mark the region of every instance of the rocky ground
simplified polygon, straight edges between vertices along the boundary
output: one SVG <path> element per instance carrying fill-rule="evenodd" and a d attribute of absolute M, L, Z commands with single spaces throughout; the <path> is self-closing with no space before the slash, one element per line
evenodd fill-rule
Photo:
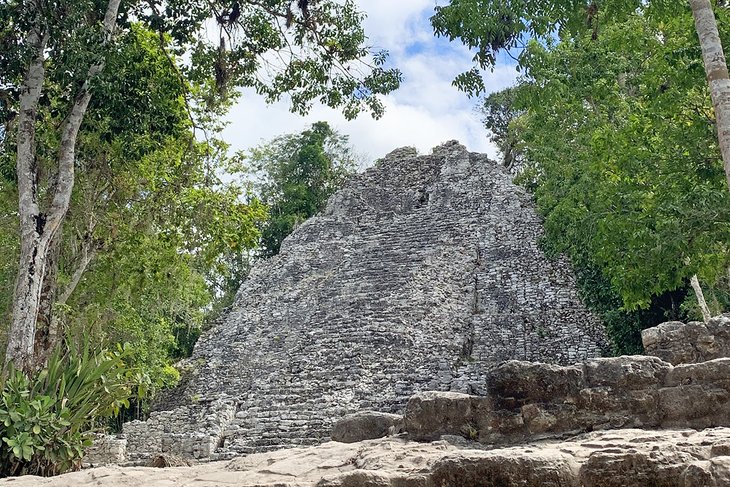
<path fill-rule="evenodd" d="M 395 437 L 351 443 L 330 442 L 317 447 L 293 449 L 251 455 L 227 462 L 217 462 L 188 467 L 157 468 L 133 467 L 101 467 L 51 478 L 28 477 L 1 480 L 0 485 L 16 487 L 82 487 L 89 486 L 210 487 L 214 486 L 263 487 L 439 487 L 448 486 L 471 487 L 594 487 L 709 487 L 730 485 L 730 428 L 715 428 L 698 432 L 694 430 L 672 430 L 656 431 L 632 429 L 592 432 L 565 440 L 547 440 L 514 447 L 490 449 L 453 437 L 430 443 L 418 443 Z"/>

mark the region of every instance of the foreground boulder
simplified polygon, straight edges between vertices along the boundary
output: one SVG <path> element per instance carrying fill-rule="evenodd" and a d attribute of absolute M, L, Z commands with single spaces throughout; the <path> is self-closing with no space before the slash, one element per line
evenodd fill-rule
<path fill-rule="evenodd" d="M 381 438 L 397 434 L 403 430 L 403 417 L 400 415 L 370 411 L 365 411 L 349 415 L 336 422 L 331 433 L 331 440 L 346 443 L 352 443 L 365 440 Z"/>
<path fill-rule="evenodd" d="M 655 357 L 633 356 L 589 360 L 581 364 L 565 367 L 531 362 L 509 361 L 493 369 L 488 376 L 488 396 L 481 397 L 450 393 L 428 392 L 415 395 L 409 400 L 405 414 L 405 429 L 414 440 L 430 441 L 444 435 L 460 435 L 488 444 L 525 442 L 540 438 L 572 435 L 587 431 L 626 428 L 692 428 L 699 429 L 730 425 L 730 357 L 701 363 L 674 366 Z"/>
<path fill-rule="evenodd" d="M 686 324 L 676 321 L 664 323 L 658 326 L 642 331 L 642 341 L 646 354 L 655 356 L 675 365 L 679 364 L 696 363 L 730 356 L 730 314 L 724 314 L 711 319 L 706 324 L 701 322 L 690 322 Z"/>
<path fill-rule="evenodd" d="M 593 432 L 565 441 L 547 440 L 516 447 L 488 450 L 461 450 L 445 442 L 419 443 L 390 438 L 348 444 L 331 442 L 315 447 L 299 448 L 252 455 L 231 461 L 176 468 L 112 467 L 97 468 L 46 479 L 35 477 L 0 480 L 0 486 L 27 487 L 88 487 L 102 485 L 106 487 L 167 487 L 173 485 L 204 487 L 231 485 L 242 487 L 636 487 L 717 487 L 730 485 L 730 429 L 718 428 L 700 432 L 689 430 L 664 431 L 624 430 Z"/>
<path fill-rule="evenodd" d="M 462 436 L 467 439 L 474 440 L 479 439 L 479 432 L 487 431 L 490 427 L 491 416 L 493 411 L 492 403 L 489 398 L 451 392 L 441 392 L 429 391 L 412 396 L 407 405 L 405 418 L 405 426 L 410 438 L 420 441 L 429 441 L 436 440 L 445 435 Z"/>

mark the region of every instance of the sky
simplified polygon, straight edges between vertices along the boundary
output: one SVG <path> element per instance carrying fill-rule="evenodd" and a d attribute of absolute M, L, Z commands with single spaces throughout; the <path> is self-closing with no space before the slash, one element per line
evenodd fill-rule
<path fill-rule="evenodd" d="M 435 38 L 428 20 L 438 0 L 356 0 L 359 6 L 367 15 L 364 25 L 371 46 L 389 51 L 389 64 L 400 69 L 403 74 L 403 81 L 399 89 L 383 98 L 386 109 L 384 116 L 376 121 L 367 112 L 348 122 L 340 112 L 316 103 L 305 117 L 290 113 L 288 100 L 269 105 L 251 90 L 244 91 L 238 103 L 228 115 L 228 124 L 221 137 L 231 144 L 233 150 L 248 149 L 282 134 L 300 132 L 316 121 L 326 121 L 341 134 L 348 135 L 356 153 L 360 154 L 366 166 L 394 149 L 405 146 L 415 146 L 420 153 L 429 153 L 432 148 L 448 140 L 457 139 L 471 151 L 483 152 L 495 157 L 497 153 L 479 119 L 479 115 L 475 110 L 477 102 L 450 85 L 456 75 L 472 67 L 470 52 L 461 43 Z M 493 72 L 484 72 L 485 84 L 488 91 L 498 91 L 513 84 L 517 75 L 513 63 L 501 58 Z"/>

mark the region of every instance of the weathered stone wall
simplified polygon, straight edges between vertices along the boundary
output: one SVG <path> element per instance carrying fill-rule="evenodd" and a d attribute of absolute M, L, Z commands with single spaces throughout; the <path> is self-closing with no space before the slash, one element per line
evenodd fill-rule
<path fill-rule="evenodd" d="M 213 400 L 202 400 L 196 397 L 187 398 L 190 404 L 166 411 L 153 412 L 147 421 L 133 421 L 124 424 L 123 429 L 126 440 L 128 461 L 141 462 L 159 453 L 172 453 L 186 458 L 201 459 L 213 459 L 215 450 L 221 447 L 226 429 L 233 420 L 235 412 L 235 401 L 224 397 Z"/>
<path fill-rule="evenodd" d="M 82 462 L 83 466 L 92 467 L 106 465 L 115 465 L 127 462 L 126 447 L 126 438 L 121 438 L 111 435 L 96 434 L 93 440 L 93 444 L 85 450 Z"/>
<path fill-rule="evenodd" d="M 133 456 L 172 447 L 171 453 L 189 455 L 192 447 L 181 438 L 198 438 L 206 445 L 217 445 L 213 457 L 320 442 L 328 438 L 332 423 L 346 414 L 365 409 L 394 412 L 402 408 L 410 394 L 426 390 L 484 393 L 486 366 L 508 359 L 570 363 L 600 355 L 606 341 L 600 323 L 580 302 L 568 264 L 547 259 L 537 246 L 543 229 L 528 194 L 511 183 L 509 173 L 483 155 L 468 153 L 462 145 L 450 142 L 419 158 L 410 148 L 392 152 L 374 168 L 355 178 L 335 194 L 322 214 L 302 224 L 283 244 L 280 255 L 255 266 L 226 319 L 200 338 L 190 363 L 197 365 L 187 383 L 164 402 L 172 411 L 158 413 L 145 424 L 124 425 Z M 211 412 L 206 405 L 215 400 L 230 401 L 235 410 Z"/>
<path fill-rule="evenodd" d="M 730 313 L 710 319 L 708 323 L 696 322 L 690 322 L 686 324 L 679 322 L 668 322 L 642 331 L 642 341 L 647 355 L 651 355 L 673 364 L 696 363 L 730 356 Z"/>
<path fill-rule="evenodd" d="M 627 428 L 687 428 L 702 429 L 730 425 L 730 357 L 699 363 L 674 366 L 655 357 L 625 356 L 613 358 L 600 358 L 569 366 L 513 361 L 502 364 L 490 371 L 486 396 L 471 396 L 457 393 L 427 392 L 415 395 L 408 403 L 405 413 L 405 429 L 411 438 L 418 440 L 435 440 L 444 435 L 460 435 L 470 437 L 483 443 L 519 443 L 542 438 L 576 434 L 588 431 Z"/>

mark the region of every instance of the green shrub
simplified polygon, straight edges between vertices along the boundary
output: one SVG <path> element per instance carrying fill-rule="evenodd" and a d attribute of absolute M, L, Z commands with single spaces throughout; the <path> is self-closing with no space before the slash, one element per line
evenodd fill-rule
<path fill-rule="evenodd" d="M 128 405 L 131 374 L 125 366 L 122 353 L 105 351 L 92 352 L 88 344 L 83 346 L 66 346 L 64 352 L 59 348 L 50 358 L 46 367 L 32 377 L 9 366 L 0 379 L 0 477 L 27 474 L 49 476 L 80 468 L 85 447 L 91 445 L 91 435 L 95 427 L 107 418 L 117 414 L 121 407 Z"/>

